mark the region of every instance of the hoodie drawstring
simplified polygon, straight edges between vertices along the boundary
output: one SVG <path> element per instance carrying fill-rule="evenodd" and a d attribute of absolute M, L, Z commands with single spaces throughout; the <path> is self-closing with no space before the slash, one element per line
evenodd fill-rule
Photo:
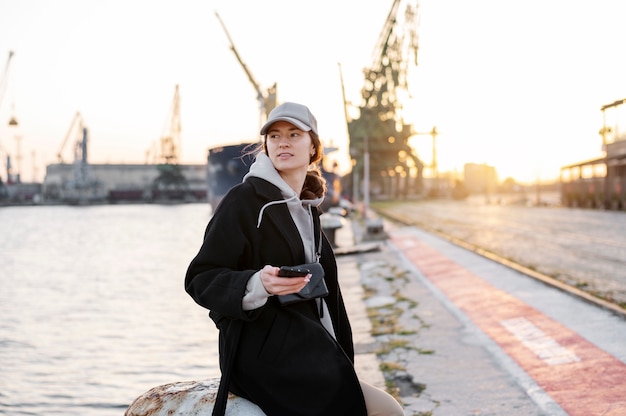
<path fill-rule="evenodd" d="M 261 227 L 260 226 L 262 219 L 263 214 L 265 209 L 270 206 L 277 204 L 283 203 L 287 203 L 292 200 L 297 199 L 298 199 L 298 195 L 294 195 L 288 199 L 272 201 L 265 204 L 261 209 L 258 216 L 257 229 Z"/>

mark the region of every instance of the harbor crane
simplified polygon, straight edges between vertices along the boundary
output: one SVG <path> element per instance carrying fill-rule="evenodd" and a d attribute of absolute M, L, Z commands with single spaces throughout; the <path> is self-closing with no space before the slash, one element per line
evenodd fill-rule
<path fill-rule="evenodd" d="M 181 137 L 182 129 L 180 107 L 180 100 L 179 85 L 177 84 L 175 88 L 175 93 L 167 120 L 167 124 L 161 137 L 160 142 L 157 168 L 158 172 L 158 176 L 154 179 L 152 186 L 152 195 L 155 200 L 178 200 L 185 199 L 189 193 L 189 184 L 181 169 L 180 162 Z"/>
<path fill-rule="evenodd" d="M 403 91 L 408 93 L 408 73 L 410 67 L 417 66 L 418 40 L 417 28 L 418 24 L 418 9 L 417 0 L 394 0 L 374 49 L 372 65 L 364 70 L 364 85 L 361 91 L 361 102 L 358 108 L 359 117 L 347 120 L 350 145 L 350 153 L 353 160 L 353 187 L 358 190 L 357 178 L 361 173 L 365 183 L 373 189 L 379 194 L 389 197 L 404 196 L 421 192 L 424 164 L 407 141 L 415 132 L 412 126 L 403 121 L 401 97 Z M 406 3 L 405 7 L 401 8 L 402 3 Z M 344 98 L 344 106 L 348 105 Z"/>
<path fill-rule="evenodd" d="M 88 157 L 88 130 L 84 123 L 83 119 L 80 112 L 76 112 L 57 154 L 57 159 L 59 164 L 64 164 L 63 152 L 69 140 L 74 139 L 73 146 L 73 153 L 74 179 L 78 185 L 83 185 L 90 181 L 90 177 Z"/>
<path fill-rule="evenodd" d="M 182 126 L 181 125 L 180 102 L 179 85 L 176 85 L 175 92 L 168 119 L 168 123 L 160 140 L 160 153 L 159 158 L 161 163 L 170 164 L 174 165 L 179 163 L 180 155 Z"/>
<path fill-rule="evenodd" d="M 275 83 L 264 93 L 259 84 L 240 56 L 224 23 L 216 10 L 215 14 L 223 29 L 230 44 L 230 48 L 245 72 L 249 80 L 253 86 L 256 92 L 260 115 L 259 116 L 259 128 L 266 121 L 271 111 L 277 104 L 277 84 Z"/>
<path fill-rule="evenodd" d="M 80 153 L 84 153 L 86 161 L 87 151 L 87 143 L 82 141 L 83 134 L 83 130 L 86 130 L 80 112 L 76 112 L 71 122 L 68 130 L 57 153 L 57 160 L 60 165 L 65 163 L 63 153 L 67 144 L 70 139 L 75 139 L 74 146 L 75 150 L 74 154 L 75 158 L 83 158 L 77 154 Z M 78 152 L 77 149 L 80 149 L 84 147 L 85 151 Z"/>
<path fill-rule="evenodd" d="M 57 153 L 57 159 L 59 164 L 67 164 L 62 156 L 68 141 L 73 140 L 73 151 L 72 174 L 69 178 L 64 179 L 60 191 L 59 198 L 64 201 L 79 204 L 94 201 L 103 201 L 106 195 L 102 183 L 96 178 L 89 161 L 88 154 L 89 144 L 89 136 L 87 128 L 80 112 L 76 112 L 70 124 L 69 128 Z"/>
<path fill-rule="evenodd" d="M 1 77 L 0 78 L 0 108 L 2 107 L 2 103 L 7 83 L 8 83 L 8 77 L 11 61 L 14 54 L 14 52 L 13 51 L 9 51 L 9 53 L 7 61 Z"/>
<path fill-rule="evenodd" d="M 14 54 L 13 50 L 9 52 L 8 58 L 6 62 L 5 67 L 0 78 L 0 110 L 2 107 L 2 103 L 7 84 L 8 84 L 9 71 L 12 58 Z M 7 155 L 6 156 L 7 182 L 11 181 L 11 161 L 7 151 L 6 150 Z M 0 177 L 0 194 L 6 191 L 4 187 Z M 0 142 L 0 154 L 5 152 Z M 17 123 L 15 119 L 11 118 L 9 125 L 13 122 Z"/>
<path fill-rule="evenodd" d="M 179 85 L 176 85 L 174 95 L 162 134 L 158 140 L 154 140 L 146 151 L 145 156 L 145 163 L 164 164 L 175 165 L 179 163 L 182 140 L 181 136 L 182 130 L 180 107 L 180 100 Z"/>

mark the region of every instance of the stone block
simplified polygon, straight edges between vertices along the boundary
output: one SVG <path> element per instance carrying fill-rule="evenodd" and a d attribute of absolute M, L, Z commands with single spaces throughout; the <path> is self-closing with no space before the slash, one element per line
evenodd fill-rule
<path fill-rule="evenodd" d="M 177 382 L 155 387 L 142 394 L 129 406 L 124 415 L 129 416 L 188 416 L 211 415 L 219 387 L 220 378 L 212 378 L 200 381 Z M 265 416 L 261 409 L 256 405 L 244 398 L 229 394 L 225 415 L 230 416 L 244 415 L 249 416 Z"/>

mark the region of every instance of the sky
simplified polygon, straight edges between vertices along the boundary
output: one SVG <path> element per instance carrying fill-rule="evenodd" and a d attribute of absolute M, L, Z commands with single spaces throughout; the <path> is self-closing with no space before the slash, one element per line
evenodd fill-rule
<path fill-rule="evenodd" d="M 19 158 L 22 181 L 43 180 L 46 164 L 55 163 L 60 150 L 67 162 L 73 160 L 71 143 L 61 146 L 76 112 L 80 113 L 89 133 L 89 161 L 93 163 L 145 163 L 146 153 L 167 131 L 175 87 L 179 84 L 182 131 L 181 163 L 205 163 L 208 147 L 259 139 L 259 111 L 256 93 L 232 51 L 214 12 L 220 13 L 240 55 L 263 90 L 277 82 L 279 102 L 294 101 L 308 105 L 317 118 L 322 141 L 340 149 L 333 153 L 343 173 L 349 171 L 348 142 L 341 78 L 348 103 L 359 104 L 363 70 L 368 65 L 393 0 L 300 1 L 296 0 L 110 0 L 102 3 L 73 0 L 0 0 L 0 72 L 4 70 L 9 51 L 14 51 L 0 108 L 0 177 L 6 179 L 5 155 L 10 153 L 15 170 Z M 560 167 L 602 156 L 600 130 L 603 122 L 601 106 L 626 97 L 626 54 L 623 50 L 626 3 L 621 0 L 420 0 L 419 5 L 419 64 L 410 70 L 410 98 L 405 104 L 405 121 L 422 134 L 437 126 L 437 163 L 440 171 L 462 172 L 464 163 L 485 163 L 495 167 L 501 180 L 510 177 L 525 183 L 558 179 Z M 411 139 L 424 163 L 431 164 L 432 139 L 426 134 Z M 7 125 L 11 116 L 19 120 L 17 128 Z M 610 120 L 622 113 L 614 110 Z"/>

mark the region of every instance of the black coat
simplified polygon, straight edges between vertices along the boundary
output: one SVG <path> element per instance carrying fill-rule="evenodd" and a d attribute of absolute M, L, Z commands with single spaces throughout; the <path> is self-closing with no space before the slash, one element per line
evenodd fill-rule
<path fill-rule="evenodd" d="M 185 281 L 186 290 L 198 304 L 210 310 L 209 316 L 213 319 L 220 331 L 220 365 L 223 372 L 227 366 L 227 354 L 233 349 L 233 328 L 240 327 L 241 333 L 233 365 L 230 391 L 254 402 L 268 415 L 365 415 L 366 411 L 362 391 L 353 367 L 354 353 L 351 329 L 338 283 L 336 262 L 329 241 L 324 236 L 320 261 L 324 268 L 329 294 L 326 300 L 336 336 L 336 341 L 321 324 L 315 300 L 285 306 L 281 306 L 275 297 L 270 297 L 265 305 L 253 311 L 243 311 L 242 301 L 249 278 L 266 265 L 295 265 L 305 263 L 304 249 L 301 238 L 286 204 L 271 205 L 264 210 L 261 225 L 257 228 L 258 215 L 265 203 L 283 199 L 279 189 L 263 179 L 249 178 L 226 195 L 216 210 L 207 227 L 203 244 L 188 268 Z M 319 213 L 314 211 L 314 222 L 318 231 L 320 226 Z"/>

